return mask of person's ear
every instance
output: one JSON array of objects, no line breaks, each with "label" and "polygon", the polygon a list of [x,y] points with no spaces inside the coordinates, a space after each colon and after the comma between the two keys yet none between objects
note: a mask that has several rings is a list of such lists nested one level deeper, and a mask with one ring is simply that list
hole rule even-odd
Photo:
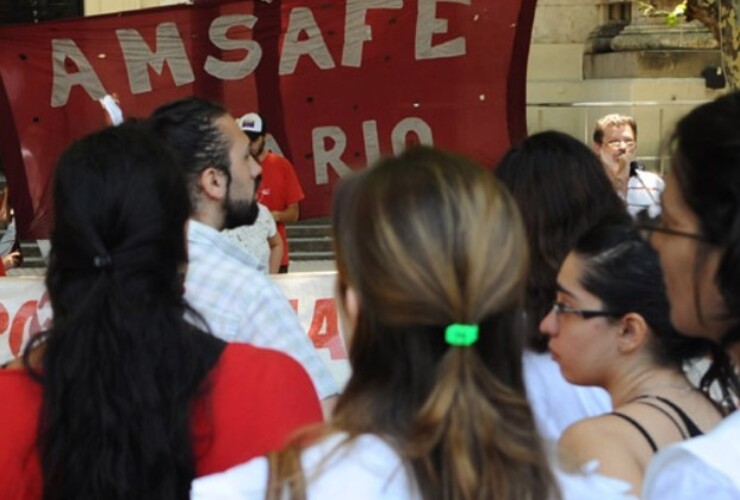
[{"label": "person's ear", "polygon": [[338,278],[335,288],[335,297],[338,308],[338,312],[340,331],[345,345],[349,346],[358,321],[360,306],[360,298],[358,293],[354,287],[341,284]]},{"label": "person's ear", "polygon": [[198,177],[198,184],[201,190],[208,198],[220,200],[226,197],[228,186],[227,177],[223,171],[214,167],[208,167],[201,171]]},{"label": "person's ear", "polygon": [[621,329],[617,334],[618,347],[621,352],[627,354],[637,351],[643,348],[648,342],[650,329],[646,321],[640,314],[634,313],[628,313],[621,318],[617,326]]},{"label": "person's ear", "polygon": [[355,288],[351,285],[346,287],[344,294],[344,300],[343,300],[347,322],[347,326],[352,332],[355,329],[359,315],[360,307],[360,299],[359,294]]}]

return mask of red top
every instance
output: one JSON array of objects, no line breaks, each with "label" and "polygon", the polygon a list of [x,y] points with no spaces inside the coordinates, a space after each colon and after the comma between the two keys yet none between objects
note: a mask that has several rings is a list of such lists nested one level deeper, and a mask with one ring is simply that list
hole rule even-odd
[{"label": "red top", "polygon": [[[292,433],[303,426],[321,421],[322,417],[320,405],[311,381],[301,366],[291,358],[281,353],[244,344],[228,344],[209,377],[211,388],[208,396],[197,403],[194,418],[194,433],[197,476],[218,472],[281,447]],[[36,434],[42,395],[41,385],[35,382],[22,369],[0,370],[0,500],[32,500],[41,498],[42,478],[36,445]]]},{"label": "red top", "polygon": [[[300,202],[305,197],[292,165],[287,159],[269,151],[261,163],[262,171],[262,180],[260,190],[260,202],[272,211],[284,211],[289,205]],[[277,223],[277,228],[283,242],[284,250],[281,265],[289,265],[289,254],[284,223]]]}]

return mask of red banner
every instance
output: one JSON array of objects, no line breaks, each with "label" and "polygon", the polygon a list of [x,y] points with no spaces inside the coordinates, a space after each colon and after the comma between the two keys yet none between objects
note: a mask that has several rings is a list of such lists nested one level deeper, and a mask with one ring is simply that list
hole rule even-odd
[{"label": "red banner", "polygon": [[512,141],[525,135],[525,82],[526,62],[535,0],[328,0],[320,2],[305,0],[214,1],[72,20],[0,28],[0,151],[22,237],[46,238],[51,222],[51,177],[58,154],[75,139],[106,125],[98,99],[115,92],[126,115],[144,117],[164,102],[193,94],[224,103],[234,116],[257,110],[265,116],[278,149],[293,162],[306,195],[300,210],[304,218],[327,215],[332,187],[340,176],[415,142],[427,143],[466,154],[491,167]]}]

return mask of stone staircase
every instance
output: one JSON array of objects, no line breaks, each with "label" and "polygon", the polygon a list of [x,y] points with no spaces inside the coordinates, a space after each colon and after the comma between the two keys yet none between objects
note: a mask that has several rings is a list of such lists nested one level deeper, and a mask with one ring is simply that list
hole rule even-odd
[{"label": "stone staircase", "polygon": [[23,267],[36,268],[46,268],[46,263],[43,257],[36,240],[28,240],[26,241],[21,241],[21,248],[24,258]]},{"label": "stone staircase", "polygon": [[[31,276],[41,276],[45,275],[46,267],[46,262],[42,255],[36,240],[22,240],[20,244],[24,259],[21,267],[7,270],[7,275],[16,277]],[[2,231],[0,231],[0,236],[2,235]]]},{"label": "stone staircase", "polygon": [[[319,261],[334,261],[330,222],[328,218],[313,219],[302,220],[295,224],[287,226],[287,230],[291,251],[291,260],[304,262]],[[8,270],[8,276],[44,276],[46,265],[36,240],[21,241],[21,246],[24,257],[23,265],[19,268]],[[4,231],[0,230],[0,238]]]},{"label": "stone staircase", "polygon": [[313,219],[301,220],[294,224],[287,226],[287,232],[290,248],[290,257],[292,261],[330,261],[334,259],[332,245],[331,228],[329,218],[315,218]]}]

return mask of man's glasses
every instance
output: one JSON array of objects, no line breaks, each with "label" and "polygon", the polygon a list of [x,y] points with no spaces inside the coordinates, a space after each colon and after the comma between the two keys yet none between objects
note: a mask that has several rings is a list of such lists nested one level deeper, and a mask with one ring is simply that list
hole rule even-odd
[{"label": "man's glasses", "polygon": [[625,148],[631,148],[635,146],[635,141],[631,140],[611,140],[606,143],[608,146],[614,149],[618,149],[620,146],[624,145]]},{"label": "man's glasses", "polygon": [[622,314],[618,314],[610,311],[598,310],[586,310],[573,308],[562,303],[555,301],[552,309],[557,317],[563,314],[574,314],[579,316],[584,319],[589,319],[597,317],[610,317],[617,318],[622,316]]},{"label": "man's glasses", "polygon": [[707,241],[707,239],[704,235],[697,233],[693,233],[672,229],[665,226],[660,215],[654,216],[650,216],[647,209],[641,211],[637,214],[635,224],[641,235],[644,240],[649,241],[653,232],[658,232],[669,235],[684,237],[701,241]]}]

